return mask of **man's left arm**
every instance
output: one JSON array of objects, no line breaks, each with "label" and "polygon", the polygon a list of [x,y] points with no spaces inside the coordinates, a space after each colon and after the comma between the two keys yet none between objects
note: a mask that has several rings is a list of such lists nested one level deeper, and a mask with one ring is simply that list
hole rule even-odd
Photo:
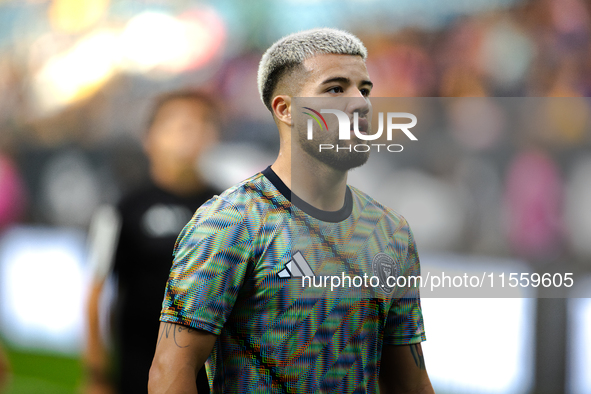
[{"label": "man's left arm", "polygon": [[[419,286],[415,281],[412,286],[409,278],[409,288],[401,288],[389,310],[381,358],[379,380],[380,394],[402,393],[409,394],[429,394],[434,392],[426,370],[421,344],[425,339],[422,311],[420,305]],[[401,258],[400,275],[410,278],[420,276],[420,262],[412,232],[405,219],[393,237],[396,250],[404,251]]]},{"label": "man's left arm", "polygon": [[430,394],[434,392],[426,370],[421,345],[421,343],[406,345],[384,345],[382,351],[379,379],[380,394],[397,394],[401,393],[410,394]]}]

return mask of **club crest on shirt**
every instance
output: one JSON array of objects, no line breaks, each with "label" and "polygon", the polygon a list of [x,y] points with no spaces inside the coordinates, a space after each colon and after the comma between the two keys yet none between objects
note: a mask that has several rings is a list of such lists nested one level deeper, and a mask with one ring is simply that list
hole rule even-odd
[{"label": "club crest on shirt", "polygon": [[[394,286],[389,286],[388,283],[387,278],[391,276],[395,279],[399,273],[399,269],[398,265],[393,258],[386,254],[382,253],[379,253],[374,256],[372,263],[372,274],[379,278],[380,287],[384,293],[389,294],[393,291]],[[395,283],[394,279],[390,279],[391,284]]]}]

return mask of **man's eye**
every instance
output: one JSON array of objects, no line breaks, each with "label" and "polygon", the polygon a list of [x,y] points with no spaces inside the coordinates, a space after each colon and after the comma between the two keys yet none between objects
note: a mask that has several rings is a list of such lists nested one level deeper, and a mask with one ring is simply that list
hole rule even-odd
[{"label": "man's eye", "polygon": [[360,92],[361,92],[363,96],[368,97],[370,94],[370,90],[368,89],[361,89]]},{"label": "man's eye", "polygon": [[327,92],[332,93],[342,93],[343,91],[342,87],[338,86],[336,86],[327,90]]}]

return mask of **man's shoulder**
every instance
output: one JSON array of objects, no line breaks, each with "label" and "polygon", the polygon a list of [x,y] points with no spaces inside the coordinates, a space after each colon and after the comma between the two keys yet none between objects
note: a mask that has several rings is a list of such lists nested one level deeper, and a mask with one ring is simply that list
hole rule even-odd
[{"label": "man's shoulder", "polygon": [[240,182],[235,184],[224,191],[218,196],[229,201],[238,201],[247,198],[252,198],[251,191],[257,189],[263,188],[264,186],[263,174],[260,172],[256,174],[247,178]]},{"label": "man's shoulder", "polygon": [[377,211],[381,211],[386,218],[394,223],[398,226],[408,226],[406,219],[399,213],[393,209],[379,202],[372,197],[366,193],[360,190],[355,187],[348,185],[351,191],[354,198],[358,199],[358,200],[364,211],[371,210]]},{"label": "man's shoulder", "polygon": [[192,244],[198,240],[204,239],[216,234],[223,234],[226,240],[237,240],[256,236],[262,226],[270,220],[280,223],[286,218],[284,214],[275,215],[271,212],[286,211],[276,209],[278,203],[280,207],[283,201],[278,202],[273,199],[281,200],[281,195],[266,178],[263,174],[258,173],[231,187],[219,195],[213,197],[200,207],[181,233],[175,250],[187,243]]},{"label": "man's shoulder", "polygon": [[211,215],[217,212],[230,210],[238,213],[243,217],[252,217],[254,211],[262,211],[272,209],[277,206],[286,206],[290,204],[283,196],[263,174],[260,172],[234,185],[218,195],[211,199],[199,209],[198,213]]}]

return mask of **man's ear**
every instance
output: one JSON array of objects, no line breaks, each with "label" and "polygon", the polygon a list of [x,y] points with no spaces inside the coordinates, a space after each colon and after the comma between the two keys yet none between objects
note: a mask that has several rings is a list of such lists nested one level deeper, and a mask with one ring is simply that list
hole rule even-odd
[{"label": "man's ear", "polygon": [[291,127],[292,123],[291,116],[291,97],[287,95],[277,95],[272,99],[271,105],[275,118],[279,121]]}]

